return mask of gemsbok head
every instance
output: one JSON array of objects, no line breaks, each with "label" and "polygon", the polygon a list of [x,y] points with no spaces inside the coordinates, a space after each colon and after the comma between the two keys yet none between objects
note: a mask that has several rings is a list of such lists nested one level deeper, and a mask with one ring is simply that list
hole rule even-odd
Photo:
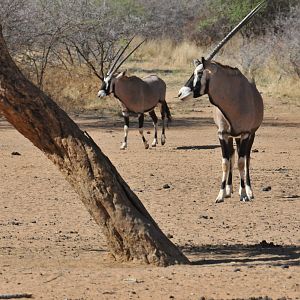
[{"label": "gemsbok head", "polygon": [[123,150],[127,148],[127,143],[129,124],[129,113],[136,113],[139,117],[139,129],[145,148],[148,149],[149,145],[143,133],[144,113],[148,112],[153,121],[154,129],[154,139],[151,145],[154,147],[158,144],[157,135],[157,125],[158,119],[154,110],[158,105],[160,108],[162,123],[161,145],[164,145],[166,140],[165,133],[165,116],[169,120],[171,120],[171,116],[170,111],[165,99],[166,97],[166,83],[156,75],[150,75],[143,78],[140,78],[136,76],[127,76],[126,71],[122,72],[117,72],[121,66],[130,56],[134,52],[142,45],[144,41],[138,44],[126,57],[122,59],[122,56],[133,39],[133,37],[122,50],[122,48],[118,51],[115,59],[103,81],[98,93],[98,97],[104,97],[112,93],[119,101],[121,106],[122,112],[124,119],[124,140],[120,149]]},{"label": "gemsbok head", "polygon": [[180,90],[178,95],[181,100],[186,100],[192,98],[197,98],[207,93],[210,102],[214,105],[214,120],[218,128],[218,135],[222,151],[222,167],[223,173],[220,191],[216,199],[217,203],[224,201],[224,198],[231,197],[232,191],[232,171],[234,163],[234,157],[233,138],[235,138],[238,155],[238,167],[240,175],[240,184],[239,193],[241,201],[248,201],[254,198],[251,187],[249,170],[250,160],[250,154],[256,131],[262,123],[263,117],[263,100],[255,85],[249,82],[245,76],[236,68],[222,65],[212,60],[212,59],[230,38],[244,26],[262,8],[266,1],[264,0],[257,5],[212,51],[207,58],[198,59],[194,61],[195,68],[193,73],[186,83]]}]

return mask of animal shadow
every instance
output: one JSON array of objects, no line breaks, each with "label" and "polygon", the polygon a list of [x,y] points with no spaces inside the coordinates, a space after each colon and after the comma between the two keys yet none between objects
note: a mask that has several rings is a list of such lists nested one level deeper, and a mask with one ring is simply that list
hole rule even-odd
[{"label": "animal shadow", "polygon": [[189,146],[181,146],[174,148],[177,150],[212,150],[218,148],[220,148],[220,145],[193,145]]},{"label": "animal shadow", "polygon": [[230,264],[235,263],[235,266],[244,266],[253,267],[256,265],[262,265],[277,266],[287,268],[290,266],[300,266],[300,247],[292,245],[276,245],[272,242],[269,243],[264,240],[258,244],[250,245],[237,244],[233,245],[185,245],[180,248],[184,254],[188,256],[193,265],[211,265]]}]

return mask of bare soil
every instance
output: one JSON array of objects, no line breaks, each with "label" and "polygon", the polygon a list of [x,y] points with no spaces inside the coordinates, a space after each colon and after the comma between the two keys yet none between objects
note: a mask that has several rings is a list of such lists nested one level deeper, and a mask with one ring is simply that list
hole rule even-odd
[{"label": "bare soil", "polygon": [[[145,150],[137,129],[136,117],[132,119],[132,128],[129,134],[129,148],[125,151],[118,150],[123,136],[122,118],[98,116],[92,114],[72,116],[83,130],[87,130],[139,197],[162,229],[169,237],[186,254],[193,264],[162,268],[133,264],[122,264],[114,262],[109,254],[105,239],[77,196],[56,168],[45,156],[3,119],[0,120],[0,294],[30,293],[36,299],[202,299],[248,299],[252,297],[299,299],[300,295],[300,110],[298,105],[266,97],[266,110],[264,123],[257,133],[252,154],[252,181],[255,200],[247,203],[240,203],[238,195],[238,175],[235,169],[233,197],[220,204],[214,202],[219,190],[221,178],[221,152],[212,118],[212,108],[205,99],[180,104],[175,98],[169,101],[174,120],[167,132],[167,145]],[[148,118],[145,131],[148,139],[152,141],[152,126]]]}]

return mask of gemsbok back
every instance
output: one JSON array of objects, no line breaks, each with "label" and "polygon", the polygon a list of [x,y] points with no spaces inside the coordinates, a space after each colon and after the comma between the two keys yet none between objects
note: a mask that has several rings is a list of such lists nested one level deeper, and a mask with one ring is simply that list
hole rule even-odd
[{"label": "gemsbok back", "polygon": [[256,132],[263,120],[263,100],[254,83],[250,83],[244,75],[236,68],[222,65],[212,60],[212,59],[227,41],[261,9],[265,1],[262,1],[222,40],[206,59],[194,60],[195,68],[194,72],[190,78],[180,90],[178,95],[181,100],[185,100],[193,97],[197,98],[207,93],[210,102],[214,105],[214,121],[218,128],[218,135],[222,151],[222,169],[223,173],[220,191],[216,199],[217,203],[223,202],[224,198],[231,197],[232,191],[232,171],[234,163],[234,155],[233,138],[235,138],[238,155],[238,167],[240,175],[240,182],[239,193],[241,201],[248,201],[254,198],[251,186],[249,169],[250,163],[250,155]]},{"label": "gemsbok back", "polygon": [[127,144],[129,124],[129,113],[137,113],[139,122],[139,131],[143,141],[145,149],[149,149],[149,145],[143,133],[144,113],[148,112],[153,121],[154,129],[154,139],[151,145],[154,147],[158,144],[157,133],[157,127],[158,119],[154,110],[159,105],[162,121],[162,125],[161,144],[164,145],[166,140],[165,131],[165,116],[169,120],[171,120],[171,116],[170,111],[165,99],[166,97],[166,83],[156,75],[150,75],[143,78],[140,78],[136,76],[126,76],[126,71],[117,73],[117,71],[125,61],[144,41],[139,44],[123,59],[121,60],[123,54],[129,45],[133,38],[132,38],[123,49],[122,51],[119,50],[116,58],[105,77],[98,93],[98,97],[104,97],[112,93],[120,102],[124,119],[124,140],[120,148],[122,150],[126,149],[128,144]]}]

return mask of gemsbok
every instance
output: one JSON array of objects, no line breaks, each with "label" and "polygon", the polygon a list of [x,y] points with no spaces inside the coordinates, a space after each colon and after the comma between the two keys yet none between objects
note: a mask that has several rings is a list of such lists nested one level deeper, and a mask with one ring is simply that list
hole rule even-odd
[{"label": "gemsbok", "polygon": [[207,93],[210,102],[214,105],[214,121],[218,128],[218,135],[222,151],[222,169],[223,173],[220,191],[216,199],[217,203],[223,202],[225,198],[231,197],[232,191],[232,171],[234,163],[234,155],[233,138],[235,138],[238,155],[238,166],[240,177],[240,182],[239,193],[241,201],[248,201],[254,198],[251,187],[249,167],[250,167],[250,153],[255,137],[255,133],[262,123],[264,107],[262,98],[254,83],[250,83],[244,75],[236,68],[222,65],[212,60],[212,59],[227,41],[261,9],[265,1],[262,1],[225,37],[209,55],[206,59],[194,60],[195,68],[194,72],[185,85],[180,90],[178,95],[181,100],[185,100],[193,97],[197,98]]},{"label": "gemsbok", "polygon": [[155,112],[155,107],[159,106],[162,120],[161,144],[164,145],[166,140],[165,131],[165,116],[170,122],[171,118],[170,111],[165,99],[166,97],[166,83],[156,75],[149,75],[143,78],[140,78],[136,76],[126,76],[126,71],[117,73],[117,71],[126,60],[144,41],[139,44],[123,59],[120,61],[123,54],[129,45],[133,38],[132,38],[123,49],[122,51],[119,50],[115,60],[105,77],[98,93],[98,97],[104,97],[112,93],[119,100],[122,110],[122,114],[124,118],[124,140],[120,148],[122,150],[126,149],[128,144],[129,114],[134,113],[138,114],[139,127],[139,131],[143,141],[145,149],[149,149],[149,145],[143,133],[144,113],[148,112],[153,122],[154,128],[154,139],[151,145],[154,147],[158,144],[157,133],[157,127],[158,119]]}]

